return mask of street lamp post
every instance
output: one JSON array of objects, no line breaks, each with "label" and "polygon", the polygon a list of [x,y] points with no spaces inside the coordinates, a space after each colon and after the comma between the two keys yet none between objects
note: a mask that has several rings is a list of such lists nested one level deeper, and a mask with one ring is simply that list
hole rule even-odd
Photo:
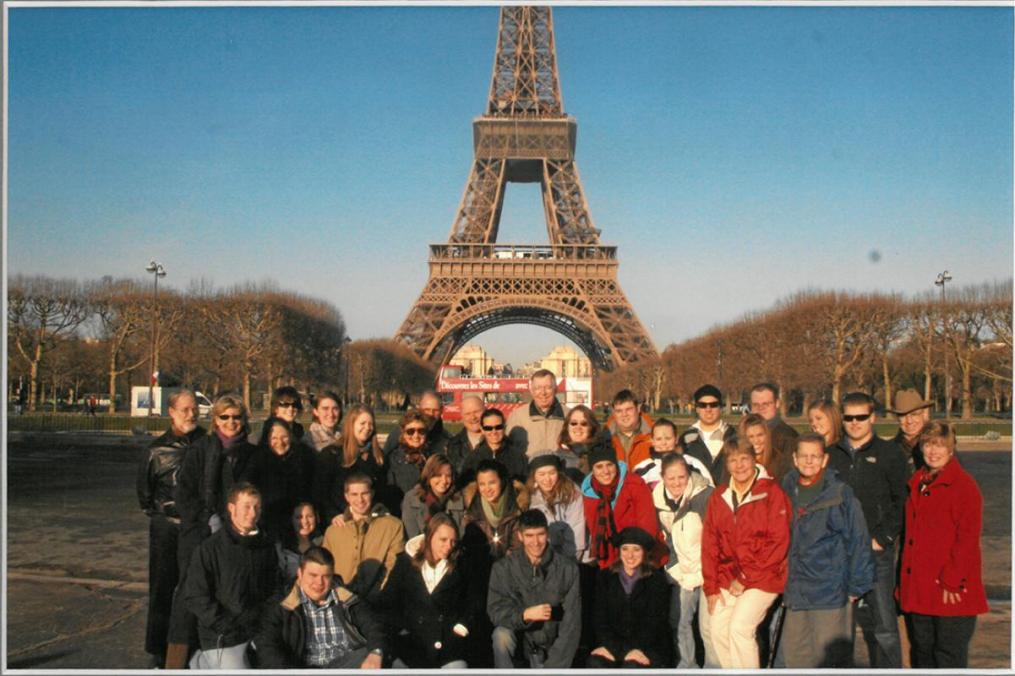
[{"label": "street lamp post", "polygon": [[154,405],[153,390],[158,371],[157,356],[157,345],[159,324],[158,321],[158,279],[167,275],[165,269],[161,263],[157,263],[153,258],[145,269],[146,272],[153,274],[154,280],[153,307],[152,322],[153,322],[152,337],[151,360],[151,374],[149,378],[149,415],[157,415]]},{"label": "street lamp post", "polygon": [[349,405],[349,375],[350,361],[348,351],[349,346],[352,341],[351,337],[345,336],[342,349],[342,360],[344,363],[343,405],[347,409]]},{"label": "street lamp post", "polygon": [[950,419],[951,405],[951,396],[950,398],[951,387],[947,338],[945,328],[945,284],[953,279],[946,269],[943,273],[939,273],[934,283],[941,288],[941,300],[943,339],[945,382],[945,407],[946,419]]}]

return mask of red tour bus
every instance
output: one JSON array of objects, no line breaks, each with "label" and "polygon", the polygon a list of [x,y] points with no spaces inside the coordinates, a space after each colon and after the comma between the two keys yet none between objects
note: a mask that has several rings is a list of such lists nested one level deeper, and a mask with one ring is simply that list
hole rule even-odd
[{"label": "red tour bus", "polygon": [[[442,418],[446,422],[461,422],[461,405],[463,396],[471,394],[480,395],[488,408],[497,408],[507,416],[515,409],[529,402],[529,379],[525,377],[496,377],[492,376],[464,377],[461,366],[445,365],[439,371],[436,387],[436,392],[441,396],[444,406]],[[592,405],[591,378],[563,378],[557,381],[557,398],[570,407],[579,404]]]}]

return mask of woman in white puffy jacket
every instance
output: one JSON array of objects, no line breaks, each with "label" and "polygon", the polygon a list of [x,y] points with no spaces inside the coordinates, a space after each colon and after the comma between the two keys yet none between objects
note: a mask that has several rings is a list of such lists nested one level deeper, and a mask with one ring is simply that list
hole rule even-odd
[{"label": "woman in white puffy jacket", "polygon": [[[701,544],[704,519],[709,498],[713,489],[709,481],[689,465],[682,454],[672,453],[664,456],[661,462],[661,480],[653,491],[653,499],[660,525],[669,549],[669,558],[666,568],[673,586],[669,617],[672,632],[675,655],[679,655],[678,669],[696,668],[700,666],[696,660],[693,627],[694,616],[699,603],[703,581],[701,561]],[[700,625],[705,651],[705,667],[719,668],[710,644],[707,617]]]}]

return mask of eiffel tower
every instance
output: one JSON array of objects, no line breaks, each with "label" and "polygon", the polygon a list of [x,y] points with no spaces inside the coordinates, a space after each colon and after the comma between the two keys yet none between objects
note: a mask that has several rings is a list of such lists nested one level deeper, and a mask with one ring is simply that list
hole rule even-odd
[{"label": "eiffel tower", "polygon": [[[556,60],[551,8],[547,7],[509,6],[500,9],[499,32],[489,97],[485,113],[474,120],[474,162],[447,243],[430,245],[428,282],[395,336],[426,360],[444,364],[459,347],[486,330],[506,324],[528,323],[556,330],[577,344],[599,370],[609,370],[657,356],[656,349],[619,285],[617,247],[600,245],[600,231],[593,225],[575,161],[577,121],[564,113]],[[517,245],[496,242],[505,189],[508,182],[540,182],[549,245]]]}]

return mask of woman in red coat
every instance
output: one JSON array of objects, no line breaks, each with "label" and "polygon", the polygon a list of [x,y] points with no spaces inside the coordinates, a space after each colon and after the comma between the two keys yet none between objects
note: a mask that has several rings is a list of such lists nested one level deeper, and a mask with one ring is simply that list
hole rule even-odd
[{"label": "woman in red coat", "polygon": [[604,444],[595,447],[589,454],[590,474],[586,476],[582,484],[586,529],[589,538],[586,559],[595,561],[600,569],[607,569],[619,557],[619,550],[614,541],[616,535],[625,528],[632,526],[639,527],[659,540],[659,529],[651,492],[639,475],[629,472],[625,463],[618,461],[612,448]]},{"label": "woman in red coat", "polygon": [[754,452],[749,444],[724,445],[727,454],[726,467],[730,477],[729,485],[720,485],[709,498],[702,534],[702,556],[703,590],[708,609],[699,615],[703,638],[710,642],[722,669],[744,668],[759,669],[760,657],[755,634],[768,609],[785,587],[787,575],[787,556],[790,538],[791,506],[786,494],[755,462]]},{"label": "woman in red coat", "polygon": [[907,614],[913,668],[967,668],[968,646],[975,628],[976,616],[988,611],[981,573],[980,537],[982,525],[982,497],[976,483],[955,458],[954,430],[948,424],[933,422],[926,427],[920,438],[925,465],[914,474],[909,483],[910,490],[905,509],[905,538],[898,596],[903,611]]}]

